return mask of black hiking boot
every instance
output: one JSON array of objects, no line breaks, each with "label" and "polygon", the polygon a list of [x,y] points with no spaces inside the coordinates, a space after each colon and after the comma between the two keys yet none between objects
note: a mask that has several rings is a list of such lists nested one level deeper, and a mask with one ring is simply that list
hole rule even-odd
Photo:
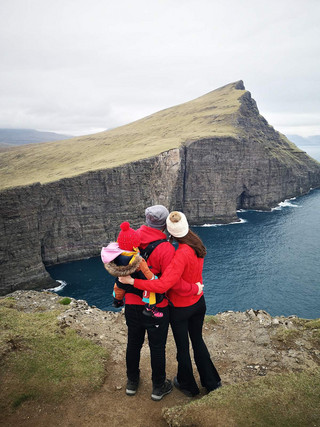
[{"label": "black hiking boot", "polygon": [[190,391],[181,387],[177,379],[177,376],[175,376],[174,379],[174,386],[184,394],[189,397],[193,397],[200,393],[199,392],[193,393]]},{"label": "black hiking boot", "polygon": [[170,393],[172,391],[173,387],[171,381],[167,379],[163,384],[161,387],[153,387],[153,390],[151,395],[151,399],[155,401],[158,401],[162,399],[165,395]]},{"label": "black hiking boot", "polygon": [[132,381],[128,379],[126,389],[126,393],[128,396],[132,396],[136,394],[139,384],[139,380],[137,381]]}]

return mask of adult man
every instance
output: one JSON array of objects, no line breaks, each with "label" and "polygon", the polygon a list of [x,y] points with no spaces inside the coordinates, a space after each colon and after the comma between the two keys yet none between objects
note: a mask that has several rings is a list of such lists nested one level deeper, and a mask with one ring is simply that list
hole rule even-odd
[{"label": "adult man", "polygon": [[[156,401],[172,391],[172,384],[170,380],[166,379],[165,362],[165,349],[169,324],[169,318],[168,301],[165,297],[161,302],[157,304],[157,310],[164,314],[161,318],[148,317],[143,314],[143,310],[145,304],[140,296],[133,293],[127,292],[125,298],[125,312],[126,322],[128,329],[128,338],[126,356],[127,374],[128,380],[126,390],[126,394],[131,396],[135,395],[139,385],[140,370],[139,367],[141,349],[144,341],[145,333],[147,331],[151,357],[152,377],[153,388],[151,398]],[[140,249],[145,249],[153,242],[164,240],[157,245],[150,254],[147,261],[150,270],[157,276],[161,275],[170,263],[174,255],[175,250],[172,244],[166,241],[167,237],[164,231],[166,227],[166,219],[169,214],[168,210],[162,205],[156,205],[147,208],[145,211],[146,219],[146,225],[142,225],[137,231],[141,239]]]}]

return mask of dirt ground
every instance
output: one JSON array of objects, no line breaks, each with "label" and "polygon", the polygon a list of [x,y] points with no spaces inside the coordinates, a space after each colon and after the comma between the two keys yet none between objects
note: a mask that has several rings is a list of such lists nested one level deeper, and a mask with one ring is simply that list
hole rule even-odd
[{"label": "dirt ground", "polygon": [[[125,368],[126,327],[123,313],[104,312],[81,301],[72,300],[71,304],[59,317],[60,326],[76,328],[79,334],[107,348],[111,354],[107,367],[106,379],[102,388],[89,396],[78,395],[60,405],[40,404],[26,401],[16,410],[0,416],[0,424],[7,427],[16,426],[64,427],[83,426],[97,427],[104,426],[167,426],[161,414],[162,408],[189,403],[193,398],[188,398],[175,388],[171,393],[158,402],[151,401],[152,388],[149,349],[146,342],[143,347],[141,357],[141,380],[138,392],[135,396],[130,397],[125,394],[126,379]],[[302,330],[295,342],[285,343],[280,339],[276,339],[281,331],[297,328],[295,318],[271,317],[266,312],[250,310],[244,313],[227,312],[219,314],[213,319],[208,318],[204,326],[204,336],[213,361],[220,374],[224,386],[237,382],[248,381],[258,376],[271,375],[275,373],[290,371],[297,371],[318,366],[320,361],[320,352],[310,344],[311,331]],[[49,292],[43,293],[32,291],[18,291],[12,294],[20,308],[27,311],[52,310],[56,308],[60,297]],[[167,345],[167,377],[172,379],[176,374],[175,344],[170,330]],[[193,399],[201,398],[206,391],[201,388],[201,395]]]}]

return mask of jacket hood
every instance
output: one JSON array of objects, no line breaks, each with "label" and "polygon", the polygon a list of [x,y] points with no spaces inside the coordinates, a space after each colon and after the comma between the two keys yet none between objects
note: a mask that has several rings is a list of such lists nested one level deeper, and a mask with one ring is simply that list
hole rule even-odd
[{"label": "jacket hood", "polygon": [[141,240],[140,247],[144,248],[152,242],[158,240],[163,239],[167,239],[167,235],[163,232],[157,229],[143,225],[136,231],[140,234],[139,235]]},{"label": "jacket hood", "polygon": [[118,265],[113,261],[104,264],[105,269],[109,272],[112,276],[117,277],[125,276],[133,274],[137,269],[142,261],[142,257],[140,255],[136,255],[135,259],[134,260],[131,264],[125,265]]}]

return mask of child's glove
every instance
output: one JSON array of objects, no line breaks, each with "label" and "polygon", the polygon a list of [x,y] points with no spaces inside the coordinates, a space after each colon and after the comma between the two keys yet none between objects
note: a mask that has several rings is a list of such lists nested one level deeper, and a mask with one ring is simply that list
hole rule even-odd
[{"label": "child's glove", "polygon": [[119,308],[123,306],[124,305],[124,301],[123,300],[119,300],[115,298],[113,298],[113,301],[112,306],[116,308]]}]

